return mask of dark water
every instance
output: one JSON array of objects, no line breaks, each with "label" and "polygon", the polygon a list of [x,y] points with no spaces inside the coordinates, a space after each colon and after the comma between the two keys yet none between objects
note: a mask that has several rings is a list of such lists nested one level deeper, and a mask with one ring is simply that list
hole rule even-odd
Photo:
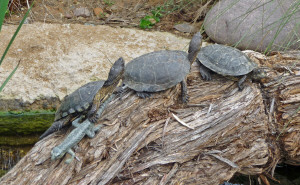
[{"label": "dark water", "polygon": [[[281,164],[276,166],[274,177],[277,181],[268,178],[269,183],[272,185],[300,185],[300,166],[294,166],[283,164]],[[259,181],[258,180],[258,176],[248,176],[240,174],[236,174],[229,182],[233,184],[253,185],[260,185]],[[264,184],[263,182],[260,184]]]},{"label": "dark water", "polygon": [[5,113],[7,114],[0,113],[0,177],[2,176],[18,162],[33,146],[38,140],[38,138],[52,123],[54,119],[54,112],[36,113],[31,112],[29,113],[15,114],[9,113]]}]

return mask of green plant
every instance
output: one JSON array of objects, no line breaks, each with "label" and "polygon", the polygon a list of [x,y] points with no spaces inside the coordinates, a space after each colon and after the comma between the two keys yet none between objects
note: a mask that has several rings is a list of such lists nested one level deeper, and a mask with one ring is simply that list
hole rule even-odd
[{"label": "green plant", "polygon": [[[23,18],[19,25],[10,41],[3,54],[0,60],[0,65],[1,65],[10,47],[18,33],[22,26],[30,11],[34,3],[34,1],[31,6],[26,13]],[[8,10],[7,9],[9,0],[1,0],[0,3],[0,33],[1,31],[2,26],[4,19],[4,18]],[[16,71],[20,63],[20,60],[14,69],[6,79],[0,87],[0,92],[2,91],[4,87],[7,83],[12,77],[13,75]]]},{"label": "green plant", "polygon": [[114,5],[114,2],[109,0],[103,0],[106,5],[110,6]]},{"label": "green plant", "polygon": [[2,27],[2,26],[4,19],[4,18],[6,14],[8,9],[7,10],[9,0],[1,0],[0,3],[0,32]]},{"label": "green plant", "polygon": [[106,12],[102,12],[104,13],[100,13],[99,18],[101,19],[105,19],[107,14]]},{"label": "green plant", "polygon": [[156,23],[160,21],[160,18],[164,15],[162,14],[166,11],[162,6],[161,8],[160,6],[155,9],[151,11],[151,15],[148,15],[141,19],[140,22],[140,28],[145,29],[152,28]]},{"label": "green plant", "polygon": [[166,0],[163,5],[157,7],[151,11],[151,15],[148,15],[141,19],[140,22],[140,28],[144,29],[148,29],[150,28],[160,21],[160,18],[176,11],[178,12],[192,4],[192,3],[197,0],[181,0],[177,1],[173,0]]}]

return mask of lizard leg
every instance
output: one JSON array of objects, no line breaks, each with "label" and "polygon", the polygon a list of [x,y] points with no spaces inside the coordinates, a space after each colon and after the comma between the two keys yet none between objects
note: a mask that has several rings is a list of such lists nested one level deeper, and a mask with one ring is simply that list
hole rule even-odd
[{"label": "lizard leg", "polygon": [[[75,155],[74,151],[70,148],[67,152],[71,155],[71,157],[65,161],[65,163],[70,164],[73,160],[75,156]],[[77,156],[76,158],[78,159]]]},{"label": "lizard leg", "polygon": [[97,126],[96,126],[91,129],[86,131],[86,135],[90,138],[93,138],[94,137],[96,132],[100,130],[104,125],[99,125]]},{"label": "lizard leg", "polygon": [[76,127],[76,128],[80,126],[80,124],[78,123],[80,119],[81,118],[79,118],[75,119],[72,123],[72,126]]},{"label": "lizard leg", "polygon": [[93,129],[94,132],[98,132],[104,125],[102,123],[101,125],[95,126]]},{"label": "lizard leg", "polygon": [[95,136],[95,132],[92,130],[88,130],[87,129],[86,134],[89,138],[93,138]]}]

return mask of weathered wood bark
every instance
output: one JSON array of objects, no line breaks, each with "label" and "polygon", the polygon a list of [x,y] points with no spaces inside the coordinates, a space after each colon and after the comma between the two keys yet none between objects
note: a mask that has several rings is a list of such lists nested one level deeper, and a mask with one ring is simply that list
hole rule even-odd
[{"label": "weathered wood bark", "polygon": [[292,52],[282,55],[280,54],[269,57],[268,63],[272,65],[274,70],[270,71],[269,75],[273,81],[268,81],[263,83],[263,90],[269,106],[268,112],[270,124],[273,130],[269,133],[274,137],[276,137],[276,141],[280,144],[282,151],[282,159],[285,163],[300,166],[300,61],[300,52]]},{"label": "weathered wood bark", "polygon": [[[252,175],[259,174],[272,174],[276,165],[280,161],[300,166],[299,144],[300,140],[299,115],[300,92],[299,61],[295,59],[290,62],[295,64],[287,68],[276,66],[268,71],[268,75],[272,78],[261,85],[247,81],[243,91],[238,91],[235,82],[226,79],[218,75],[214,75],[212,81],[207,82],[201,80],[197,66],[193,66],[192,71],[188,78],[188,89],[190,100],[189,105],[183,105],[179,103],[180,85],[164,92],[157,93],[149,99],[140,99],[131,91],[126,92],[122,100],[116,99],[108,106],[99,123],[107,125],[92,139],[84,138],[75,152],[80,161],[74,161],[70,164],[64,164],[66,157],[61,160],[50,161],[50,150],[62,141],[70,131],[61,131],[37,143],[32,149],[13,169],[0,179],[0,184],[104,184],[108,183],[119,184],[179,184],[218,184],[230,179],[236,172]],[[191,128],[182,125],[174,118],[173,113],[177,116]],[[255,58],[259,62],[269,61]]]}]

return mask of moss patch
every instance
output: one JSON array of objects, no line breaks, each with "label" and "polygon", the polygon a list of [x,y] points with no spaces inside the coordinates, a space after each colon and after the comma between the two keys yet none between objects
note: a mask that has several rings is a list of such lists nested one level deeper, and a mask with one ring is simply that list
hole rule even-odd
[{"label": "moss patch", "polygon": [[8,170],[4,170],[0,169],[0,177],[1,177],[5,174],[6,174]]},{"label": "moss patch", "polygon": [[1,149],[1,145],[17,146],[26,145],[33,145],[37,142],[39,138],[39,134],[33,134],[35,135],[25,136],[0,136],[0,147]]},{"label": "moss patch", "polygon": [[28,112],[5,112],[7,113],[1,112],[0,115],[0,135],[3,136],[29,135],[36,134],[40,133],[44,131],[53,123],[54,117],[54,112],[49,111],[39,112],[34,111],[30,111]]}]

